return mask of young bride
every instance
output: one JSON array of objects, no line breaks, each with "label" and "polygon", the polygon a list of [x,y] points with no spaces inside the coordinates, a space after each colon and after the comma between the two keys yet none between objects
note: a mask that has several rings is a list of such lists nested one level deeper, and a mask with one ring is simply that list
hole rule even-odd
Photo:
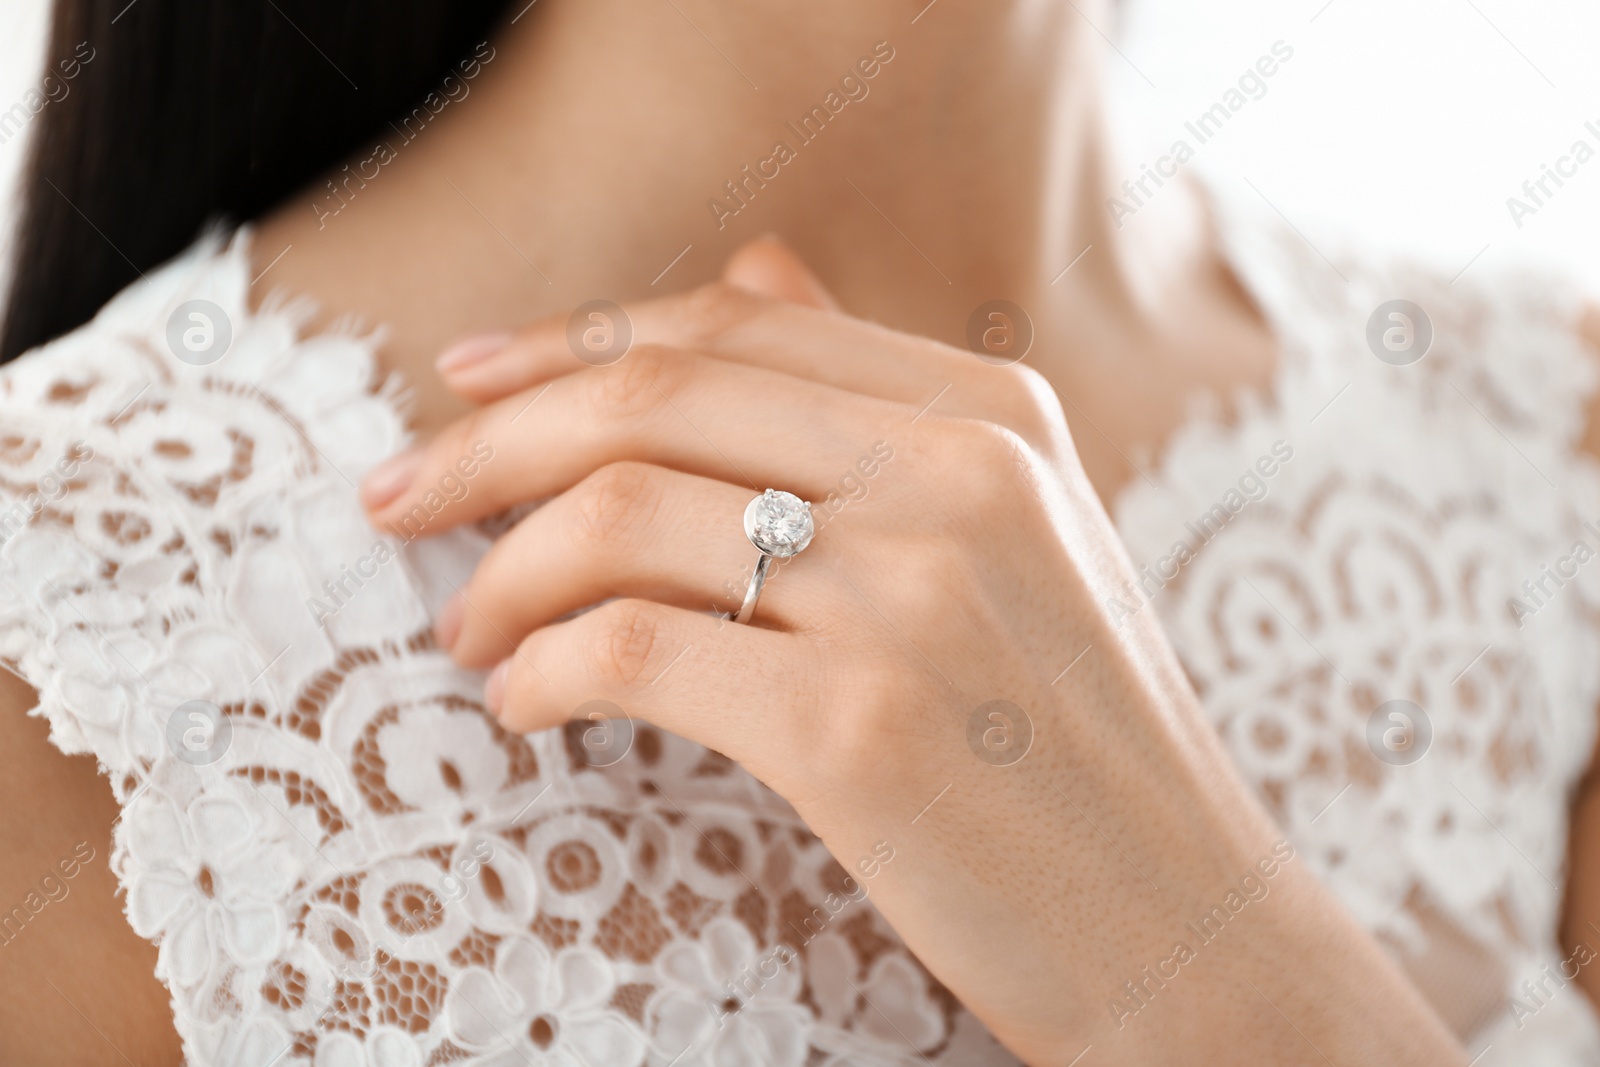
[{"label": "young bride", "polygon": [[1591,1001],[1600,837],[1587,787],[1600,677],[1594,319],[1558,280],[1473,273],[1456,282],[1307,239],[1249,201],[1169,180],[1119,218],[1123,170],[1106,152],[1099,83],[1104,3],[825,0],[804,6],[596,2],[176,5],[59,0],[51,56],[94,48],[70,95],[40,112],[0,374],[0,485],[12,524],[0,549],[0,655],[19,677],[5,688],[2,1039],[11,1062],[228,1064],[1157,1064],[1575,1064],[1600,1056]]}]

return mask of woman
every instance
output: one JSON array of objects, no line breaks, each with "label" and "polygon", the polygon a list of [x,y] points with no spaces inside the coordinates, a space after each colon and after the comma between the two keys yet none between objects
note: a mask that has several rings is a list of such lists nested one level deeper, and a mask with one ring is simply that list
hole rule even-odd
[{"label": "woman", "polygon": [[[1591,528],[1600,503],[1591,412],[1596,330],[1577,299],[1542,279],[1448,280],[1363,263],[1178,181],[1146,184],[1130,219],[1100,124],[1098,4],[843,2],[779,11],[684,2],[319,12],[289,4],[198,12],[61,2],[52,54],[92,46],[75,93],[42,117],[6,342],[4,483],[18,518],[4,545],[4,655],[19,673],[6,718],[9,898],[33,900],[7,949],[4,1035],[17,1062],[169,1062],[205,1064],[1588,1063],[1600,1056],[1590,990],[1600,841],[1585,789],[1599,686]],[[34,700],[57,748],[98,758],[116,796],[45,746]],[[218,213],[255,220],[160,265]],[[42,871],[77,894],[31,892]]]}]

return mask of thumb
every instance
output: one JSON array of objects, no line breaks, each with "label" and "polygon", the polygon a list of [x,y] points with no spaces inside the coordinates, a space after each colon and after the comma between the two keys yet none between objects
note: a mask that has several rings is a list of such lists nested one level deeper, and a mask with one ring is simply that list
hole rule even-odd
[{"label": "thumb", "polygon": [[820,281],[792,249],[778,237],[769,235],[748,242],[733,253],[725,266],[722,276],[724,282],[760,295],[823,310],[838,310],[838,304]]}]

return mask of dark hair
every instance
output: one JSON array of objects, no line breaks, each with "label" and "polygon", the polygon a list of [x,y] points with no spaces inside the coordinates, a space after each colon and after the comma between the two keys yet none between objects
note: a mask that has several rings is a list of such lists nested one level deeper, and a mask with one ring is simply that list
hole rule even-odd
[{"label": "dark hair", "polygon": [[55,0],[44,89],[0,116],[0,129],[12,134],[19,108],[38,115],[21,187],[11,286],[0,343],[0,363],[75,328],[136,277],[184,249],[211,219],[243,220],[258,216],[354,149],[362,139],[423,98],[455,62],[488,36],[507,0]]}]

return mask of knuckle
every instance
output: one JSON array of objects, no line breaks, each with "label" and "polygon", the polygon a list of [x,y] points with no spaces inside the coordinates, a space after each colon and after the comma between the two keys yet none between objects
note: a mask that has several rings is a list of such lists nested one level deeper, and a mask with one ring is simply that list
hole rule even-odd
[{"label": "knuckle", "polygon": [[604,413],[616,417],[629,417],[646,415],[664,406],[692,372],[691,359],[683,352],[663,345],[643,344],[632,349],[626,358],[612,366],[595,371],[597,407]]},{"label": "knuckle", "polygon": [[957,488],[956,496],[961,505],[948,516],[964,529],[967,520],[992,531],[993,524],[1004,516],[1016,514],[1019,506],[1039,498],[1043,491],[1035,451],[1017,432],[992,422],[970,419],[949,419],[933,425],[928,432],[929,469],[939,472],[939,483],[929,487],[935,499],[948,499],[952,482]]},{"label": "knuckle", "polygon": [[746,290],[718,281],[700,287],[686,294],[676,310],[680,328],[689,336],[704,340],[717,337],[745,321],[760,311],[764,303],[762,299]]},{"label": "knuckle", "polygon": [[1020,477],[1027,477],[1031,472],[1031,450],[1025,441],[1013,430],[993,423],[979,422],[971,427],[964,449],[972,458],[977,468],[1001,484]]},{"label": "knuckle", "polygon": [[470,411],[457,422],[451,432],[441,436],[439,447],[434,450],[433,458],[441,469],[453,469],[461,458],[473,454],[476,446],[491,441],[495,420],[493,409],[481,406]]},{"label": "knuckle", "polygon": [[940,460],[951,465],[951,469],[971,472],[981,480],[988,481],[996,475],[1010,475],[1023,463],[1027,447],[1016,432],[996,423],[974,419],[948,419],[936,424],[932,432],[934,450]]},{"label": "knuckle", "polygon": [[665,636],[663,622],[656,607],[644,601],[618,600],[598,608],[587,616],[591,621],[583,658],[589,672],[603,684],[615,687],[631,687],[647,676],[659,659]]},{"label": "knuckle", "polygon": [[575,535],[579,542],[614,548],[631,542],[654,518],[663,499],[656,472],[645,463],[619,462],[601,468],[589,476],[575,491]]},{"label": "knuckle", "polygon": [[1014,432],[1044,452],[1052,453],[1064,444],[1070,446],[1070,438],[1061,396],[1045,376],[1025,362],[1000,366],[981,364],[970,370],[969,384],[972,392],[980,398],[981,418],[992,421]]},{"label": "knuckle", "polygon": [[1046,378],[1034,368],[1021,364],[1000,368],[1004,403],[1009,417],[1005,425],[1027,437],[1045,432],[1057,424],[1064,424],[1064,416],[1058,396]]}]

